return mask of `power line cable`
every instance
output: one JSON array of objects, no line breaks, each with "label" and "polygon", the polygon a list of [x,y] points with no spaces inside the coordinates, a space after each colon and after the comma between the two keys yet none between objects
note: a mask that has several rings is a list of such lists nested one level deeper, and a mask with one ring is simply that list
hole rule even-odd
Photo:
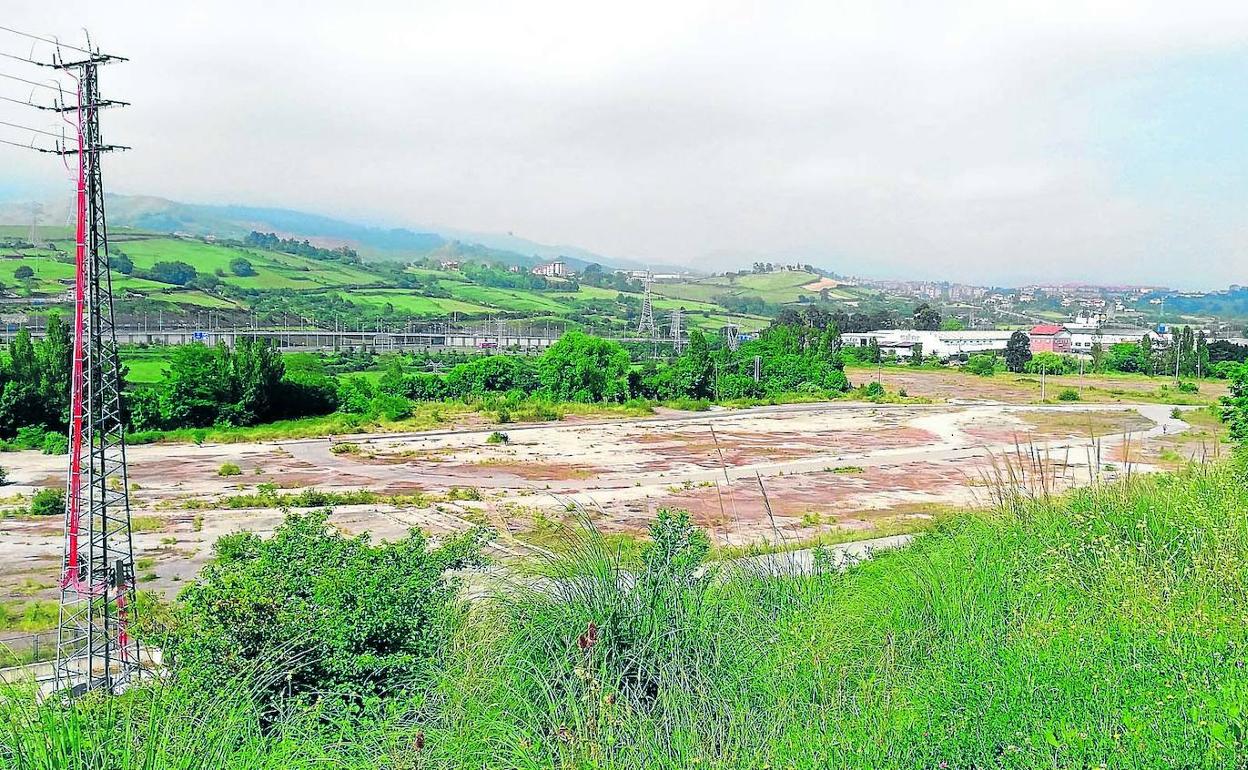
[{"label": "power line cable", "polygon": [[60,139],[65,139],[63,135],[32,127],[21,125],[0,120],[0,125],[50,136]]},{"label": "power line cable", "polygon": [[57,86],[50,85],[49,83],[43,83],[16,76],[4,73],[0,73],[0,78],[4,78],[34,86],[44,88],[62,93],[63,89]]},{"label": "power line cable", "polygon": [[50,111],[58,111],[58,107],[38,104],[34,102],[21,100],[3,96],[0,96],[0,101],[4,101],[41,110]]},{"label": "power line cable", "polygon": [[18,30],[4,26],[0,26],[0,30],[6,31],[20,36],[57,46],[92,55],[96,53],[91,50],[63,43],[53,38],[47,38]]},{"label": "power line cable", "polygon": [[45,62],[41,62],[36,60],[16,55],[3,52],[0,52],[0,57],[11,59],[39,66],[47,67],[52,65]]},{"label": "power line cable", "polygon": [[33,143],[28,145],[3,139],[0,139],[0,144],[4,144],[9,145],[23,149],[31,150],[42,153],[49,154],[56,154],[57,150],[48,149],[36,146]]}]

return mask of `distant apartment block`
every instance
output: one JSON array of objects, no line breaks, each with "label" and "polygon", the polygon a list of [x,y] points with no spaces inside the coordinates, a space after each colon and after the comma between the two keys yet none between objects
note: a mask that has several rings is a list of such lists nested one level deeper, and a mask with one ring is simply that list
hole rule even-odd
[{"label": "distant apartment block", "polygon": [[566,263],[562,260],[554,260],[554,261],[535,266],[532,270],[532,274],[547,277],[565,277],[569,275]]}]

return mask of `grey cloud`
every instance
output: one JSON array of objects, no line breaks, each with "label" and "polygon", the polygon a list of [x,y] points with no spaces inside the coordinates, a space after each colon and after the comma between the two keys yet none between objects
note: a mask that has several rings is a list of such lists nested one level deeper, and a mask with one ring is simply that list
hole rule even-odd
[{"label": "grey cloud", "polygon": [[[727,3],[237,2],[190,3],[70,0],[55,6],[0,0],[1,16],[22,28],[71,34],[86,20],[97,40],[134,60],[107,73],[106,85],[135,106],[109,117],[109,136],[136,146],[133,153],[110,160],[113,189],[195,201],[279,205],[388,223],[505,231],[634,258],[723,267],[756,258],[797,256],[843,272],[937,277],[998,283],[1032,278],[1226,284],[1247,264],[1238,200],[1224,210],[1184,209],[1181,189],[1170,200],[1142,199],[1114,184],[1115,170],[1091,117],[1097,96],[1126,78],[1184,56],[1243,49],[1248,11],[1242,3]],[[44,161],[3,153],[6,181],[46,186],[64,173]]]}]

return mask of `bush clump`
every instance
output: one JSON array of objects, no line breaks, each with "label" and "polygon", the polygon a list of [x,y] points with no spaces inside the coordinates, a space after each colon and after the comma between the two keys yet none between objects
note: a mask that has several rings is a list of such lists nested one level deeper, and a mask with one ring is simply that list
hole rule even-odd
[{"label": "bush clump", "polygon": [[509,437],[507,433],[498,431],[494,431],[488,436],[486,440],[488,444],[509,444]]},{"label": "bush clump", "polygon": [[59,516],[64,514],[65,508],[65,493],[63,489],[57,488],[48,488],[38,491],[32,498],[29,509],[32,516]]},{"label": "bush clump", "polygon": [[218,476],[224,477],[237,476],[242,475],[242,470],[238,464],[231,462],[225,462],[219,467],[217,472]]},{"label": "bush clump", "polygon": [[284,702],[315,702],[357,710],[384,697],[400,694],[430,672],[432,664],[445,650],[459,589],[446,571],[478,563],[489,531],[477,530],[445,540],[436,548],[415,528],[405,539],[374,545],[365,534],[350,539],[328,525],[328,509],[306,514],[291,514],[269,539],[249,533],[229,534],[216,542],[213,561],[205,567],[196,583],[181,592],[182,611],[163,643],[180,676],[218,693],[240,675],[254,674],[256,696],[273,708]]}]

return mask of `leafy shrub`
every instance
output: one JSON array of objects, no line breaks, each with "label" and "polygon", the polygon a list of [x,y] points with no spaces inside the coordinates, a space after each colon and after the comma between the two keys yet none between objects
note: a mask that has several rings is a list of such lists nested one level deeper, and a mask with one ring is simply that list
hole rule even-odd
[{"label": "leafy shrub", "polygon": [[134,269],[134,265],[132,260],[128,255],[121,251],[114,248],[110,250],[109,259],[110,268],[124,275],[130,275]]},{"label": "leafy shrub", "polygon": [[1067,388],[1062,390],[1058,395],[1057,400],[1067,402],[1079,401],[1081,398],[1080,394],[1074,389]]},{"label": "leafy shrub", "polygon": [[488,444],[505,444],[509,443],[509,437],[507,433],[498,431],[494,431],[488,436],[487,441]]},{"label": "leafy shrub", "polygon": [[1238,370],[1234,373],[1229,394],[1221,399],[1221,417],[1230,427],[1231,438],[1244,446],[1248,446],[1248,363],[1239,365]]},{"label": "leafy shrub", "polygon": [[242,475],[242,470],[236,463],[230,462],[224,462],[218,469],[217,474],[222,477],[237,476]]},{"label": "leafy shrub", "polygon": [[1199,387],[1196,383],[1190,382],[1180,382],[1177,388],[1178,392],[1186,394],[1194,394],[1199,392]]},{"label": "leafy shrub", "polygon": [[988,377],[992,376],[996,373],[998,366],[998,360],[997,356],[990,354],[976,354],[969,357],[963,368],[970,373],[980,376]]},{"label": "leafy shrub", "polygon": [[19,449],[26,450],[42,449],[48,432],[44,427],[37,425],[29,425],[18,428],[12,443]]},{"label": "leafy shrub", "polygon": [[482,493],[475,487],[452,487],[446,494],[447,499],[453,501],[459,501],[463,500],[470,501],[478,501],[482,500]]},{"label": "leafy shrub", "polygon": [[69,446],[69,441],[67,436],[53,432],[49,432],[44,435],[41,449],[43,454],[48,455],[64,455],[68,454]]},{"label": "leafy shrub", "polygon": [[330,449],[331,453],[336,454],[359,454],[360,448],[358,444],[350,442],[337,442],[332,445]]},{"label": "leafy shrub", "polygon": [[374,396],[374,389],[372,384],[367,378],[357,375],[340,378],[337,389],[337,399],[340,411],[365,415],[369,410]]},{"label": "leafy shrub", "polygon": [[403,396],[384,393],[380,393],[371,400],[370,411],[381,416],[390,421],[398,421],[411,417],[413,412],[411,401]]},{"label": "leafy shrub", "polygon": [[36,516],[59,516],[64,514],[65,508],[65,494],[63,489],[57,488],[46,488],[37,492],[33,497],[30,504],[30,514]]},{"label": "leafy shrub", "polygon": [[534,401],[517,410],[513,416],[515,420],[526,422],[544,422],[557,421],[562,418],[562,414],[553,404],[543,401]]},{"label": "leafy shrub", "polygon": [[374,545],[365,534],[349,539],[328,525],[328,509],[313,513],[289,515],[269,539],[250,532],[225,535],[214,544],[214,558],[202,571],[198,581],[183,591],[181,621],[162,642],[180,676],[212,692],[227,689],[235,677],[258,670],[270,675],[254,680],[255,695],[272,708],[284,701],[314,701],[357,709],[378,699],[399,694],[425,676],[445,648],[459,589],[446,571],[480,562],[480,551],[489,534],[481,529],[448,539],[435,549],[415,528],[405,539]]},{"label": "leafy shrub", "polygon": [[156,262],[148,271],[142,271],[142,277],[159,282],[181,286],[189,285],[198,275],[196,268],[187,263],[177,260]]},{"label": "leafy shrub", "polygon": [[250,261],[242,257],[238,257],[230,261],[229,268],[234,275],[242,277],[253,276],[257,274]]}]

